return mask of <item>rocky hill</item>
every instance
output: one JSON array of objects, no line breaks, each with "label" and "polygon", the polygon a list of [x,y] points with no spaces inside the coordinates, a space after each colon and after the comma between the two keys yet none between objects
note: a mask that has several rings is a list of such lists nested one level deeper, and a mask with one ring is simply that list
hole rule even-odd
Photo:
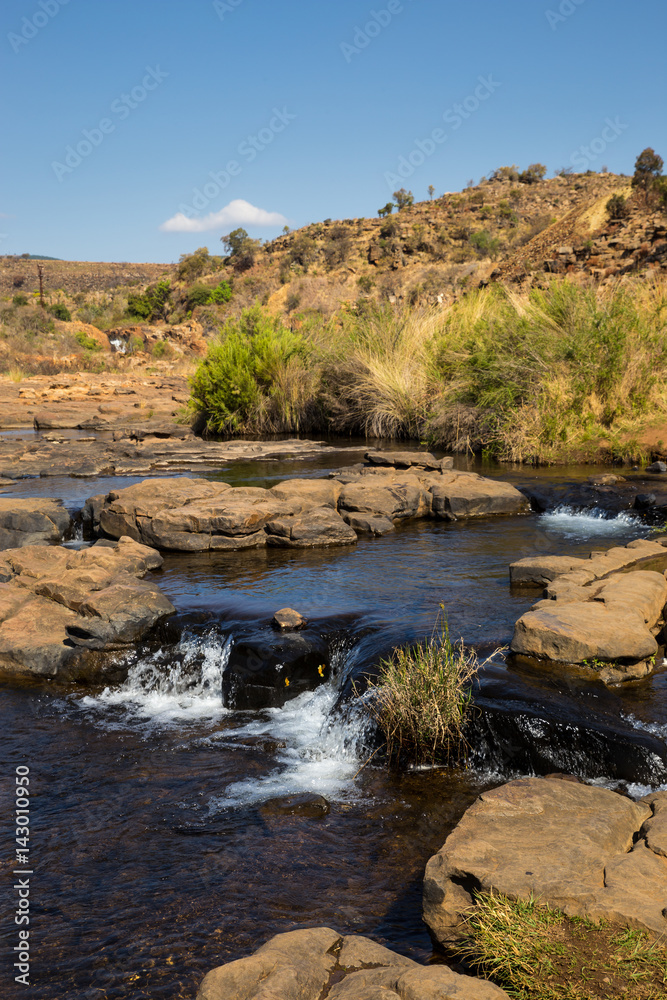
[{"label": "rocky hill", "polygon": [[120,286],[136,285],[143,286],[173,272],[173,266],[168,264],[87,262],[42,259],[38,260],[14,256],[2,256],[0,260],[0,297],[10,296],[18,292],[28,294],[39,291],[38,263],[42,266],[44,290],[51,292],[61,290],[69,295],[80,293],[113,289]]}]

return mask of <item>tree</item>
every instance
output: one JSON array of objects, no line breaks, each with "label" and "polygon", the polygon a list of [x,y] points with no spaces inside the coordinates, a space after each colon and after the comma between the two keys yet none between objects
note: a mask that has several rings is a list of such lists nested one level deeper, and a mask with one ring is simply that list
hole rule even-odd
[{"label": "tree", "polygon": [[625,198],[618,193],[611,196],[605,205],[609,220],[616,220],[626,218],[629,214],[629,209]]},{"label": "tree", "polygon": [[661,176],[664,163],[663,159],[651,148],[647,147],[638,156],[635,162],[635,171],[632,180],[632,186],[642,190],[646,197],[650,192],[658,178]]},{"label": "tree", "polygon": [[427,189],[429,197],[429,200],[433,200],[433,195],[434,197],[435,190],[434,185],[430,184]]},{"label": "tree", "polygon": [[414,204],[414,196],[412,192],[408,191],[404,188],[402,188],[397,191],[393,192],[393,197],[397,206],[399,211]]},{"label": "tree", "polygon": [[519,183],[532,184],[543,180],[547,172],[547,168],[545,165],[538,163],[532,163],[526,170],[519,174]]},{"label": "tree", "polygon": [[188,281],[192,281],[200,277],[207,269],[210,262],[209,252],[207,247],[201,247],[190,254],[182,254],[179,259],[177,270],[177,276],[179,280]]},{"label": "tree", "polygon": [[395,206],[393,202],[387,202],[384,207],[378,210],[378,216],[382,218],[392,214]]},{"label": "tree", "polygon": [[256,256],[261,247],[260,242],[249,237],[247,231],[242,228],[237,228],[228,234],[221,237],[221,241],[231,259],[232,266],[238,271],[249,270],[254,264]]}]

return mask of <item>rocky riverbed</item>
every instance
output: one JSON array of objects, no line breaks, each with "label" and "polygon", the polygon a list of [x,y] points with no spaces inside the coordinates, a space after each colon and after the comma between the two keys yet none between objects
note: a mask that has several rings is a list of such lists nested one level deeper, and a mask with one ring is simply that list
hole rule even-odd
[{"label": "rocky riverbed", "polygon": [[[166,468],[113,464],[85,479],[40,452],[89,448],[88,461],[95,463],[97,442],[74,443],[7,437],[7,468],[24,455],[54,473],[9,478],[0,515],[6,546],[0,558],[7,613],[0,626],[4,747],[17,761],[27,758],[39,795],[39,822],[54,832],[47,843],[41,835],[40,877],[44,901],[54,914],[40,946],[44,964],[37,1000],[56,988],[79,1000],[93,989],[110,998],[119,990],[192,1000],[197,988],[216,990],[242,965],[244,988],[277,956],[275,973],[350,998],[377,989],[402,1000],[427,991],[495,990],[432,962],[431,941],[420,917],[423,872],[478,796],[518,775],[563,772],[610,786],[597,790],[631,807],[629,852],[615,841],[597,863],[612,866],[627,854],[661,857],[650,821],[662,814],[660,786],[667,786],[667,705],[659,612],[665,579],[656,563],[665,551],[630,494],[616,494],[616,509],[595,507],[589,470],[567,472],[587,502],[566,509],[554,473],[493,470],[421,452],[299,442],[213,442],[148,435],[137,424],[130,437],[100,439],[118,447],[190,449]],[[579,605],[617,611],[630,606],[658,652],[650,672],[606,679],[599,667],[541,656],[495,657],[478,679],[469,734],[469,768],[387,775],[356,697],[366,676],[395,645],[428,634],[439,602],[447,607],[452,632],[483,652],[511,643],[514,625],[527,615]],[[278,608],[302,612],[282,629],[274,619]],[[538,493],[554,499],[542,512],[528,499]],[[204,458],[204,449],[219,449],[219,459]],[[582,818],[599,807],[578,804]],[[523,804],[524,823],[537,812]],[[584,569],[592,578],[567,578]],[[560,826],[575,823],[571,809]]]}]

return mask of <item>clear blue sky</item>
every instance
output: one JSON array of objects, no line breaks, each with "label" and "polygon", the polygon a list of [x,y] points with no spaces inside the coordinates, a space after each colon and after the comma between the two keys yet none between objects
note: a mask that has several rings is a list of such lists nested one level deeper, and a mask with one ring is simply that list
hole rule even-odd
[{"label": "clear blue sky", "polygon": [[203,244],[218,251],[220,236],[240,224],[261,239],[324,218],[371,216],[390,198],[400,163],[406,176],[401,182],[423,200],[431,183],[438,193],[457,189],[502,164],[544,162],[551,171],[566,165],[631,173],[637,152],[650,144],[667,160],[666,94],[667,90],[667,5],[664,0],[486,0],[215,0],[3,0],[0,12],[0,69],[4,148],[0,179],[0,253],[35,253],[80,260],[171,261]]}]

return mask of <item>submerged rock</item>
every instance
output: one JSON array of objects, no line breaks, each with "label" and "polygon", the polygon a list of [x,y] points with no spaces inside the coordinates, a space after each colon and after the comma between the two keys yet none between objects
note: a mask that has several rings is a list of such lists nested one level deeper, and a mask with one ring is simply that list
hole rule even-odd
[{"label": "submerged rock", "polygon": [[103,675],[112,664],[108,654],[128,649],[175,609],[155,585],[138,579],[162,564],[162,557],[155,551],[124,537],[116,543],[99,542],[91,548],[78,551],[52,546],[29,546],[3,551],[0,563],[0,672],[9,675],[37,675],[67,680],[88,679]]},{"label": "submerged rock", "polygon": [[609,790],[550,778],[523,778],[483,793],[464,815],[439,852],[426,865],[423,894],[424,919],[436,943],[447,945],[463,936],[465,915],[474,905],[473,889],[502,892],[513,899],[526,900],[532,897],[571,916],[612,922],[644,930],[655,936],[667,934],[667,860],[651,848],[647,835],[662,844],[663,814],[667,792],[658,793],[639,803]]},{"label": "submerged rock", "polygon": [[252,955],[216,968],[206,975],[197,994],[197,1000],[318,1000],[325,996],[333,1000],[429,1000],[507,1000],[507,994],[497,986],[482,980],[458,974],[443,965],[423,966],[361,935],[342,935],[329,928],[321,927],[292,931],[276,935]]},{"label": "submerged rock", "polygon": [[330,657],[328,641],[318,629],[312,627],[278,634],[273,628],[258,629],[236,636],[222,680],[223,699],[226,706],[237,710],[260,709],[268,707],[279,707],[305,691],[313,690],[330,678]]}]

